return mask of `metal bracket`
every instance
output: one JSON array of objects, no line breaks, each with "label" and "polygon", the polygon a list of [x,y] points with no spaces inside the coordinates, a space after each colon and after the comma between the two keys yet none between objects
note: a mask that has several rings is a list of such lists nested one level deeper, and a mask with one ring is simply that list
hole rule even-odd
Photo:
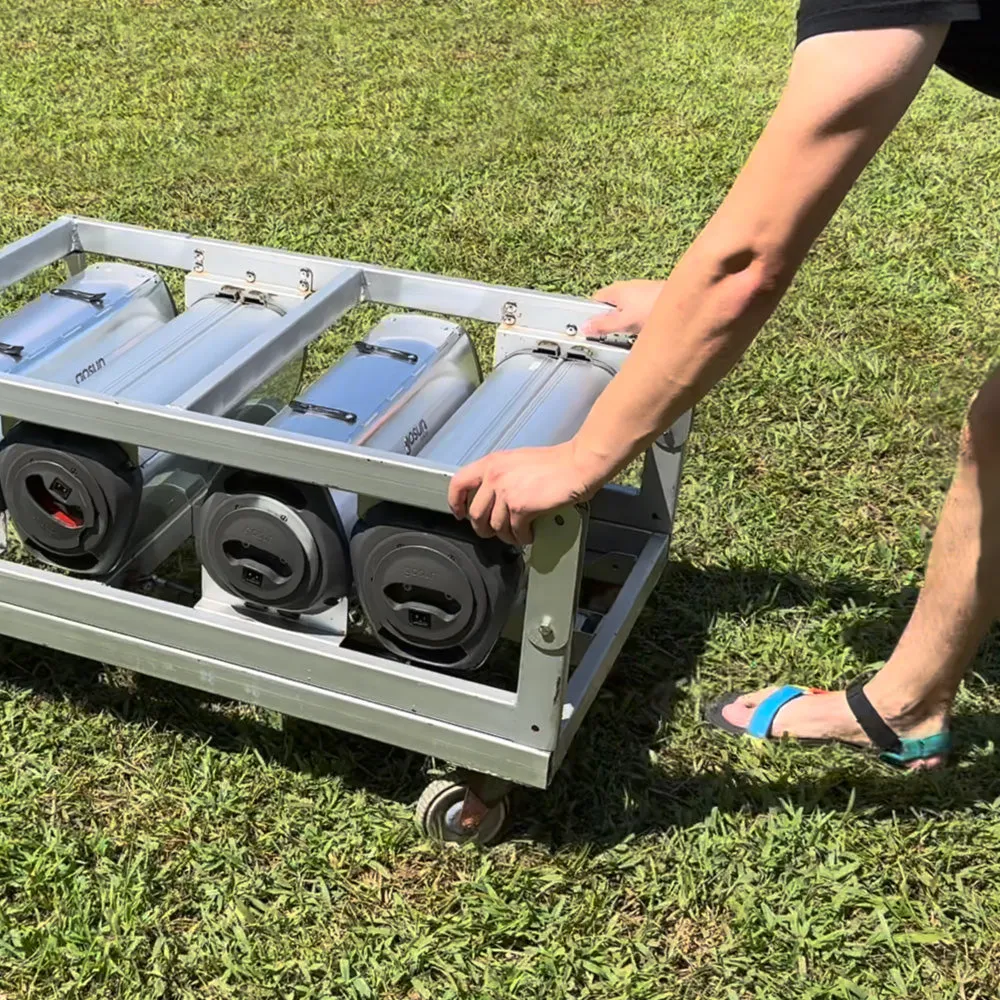
[{"label": "metal bracket", "polygon": [[77,250],[66,255],[64,262],[70,276],[74,276],[83,272],[87,265],[87,259],[86,254],[81,251]]}]

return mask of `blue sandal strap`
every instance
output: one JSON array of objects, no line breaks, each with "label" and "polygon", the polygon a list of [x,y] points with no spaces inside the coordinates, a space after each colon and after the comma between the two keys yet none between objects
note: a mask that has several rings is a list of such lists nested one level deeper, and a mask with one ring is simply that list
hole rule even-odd
[{"label": "blue sandal strap", "polygon": [[798,698],[811,693],[809,689],[793,685],[787,685],[774,692],[758,705],[751,718],[745,730],[747,734],[758,739],[767,739],[770,735],[770,731],[775,718],[780,709],[790,702]]},{"label": "blue sandal strap", "polygon": [[947,756],[952,748],[952,736],[950,731],[945,731],[923,738],[903,738],[899,740],[900,750],[892,752],[884,752],[880,755],[882,759],[889,763],[901,765],[938,756]]}]

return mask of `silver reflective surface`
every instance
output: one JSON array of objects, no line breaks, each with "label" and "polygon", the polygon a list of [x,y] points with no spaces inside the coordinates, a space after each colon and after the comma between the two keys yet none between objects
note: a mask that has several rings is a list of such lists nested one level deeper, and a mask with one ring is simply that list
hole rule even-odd
[{"label": "silver reflective surface", "polygon": [[[93,374],[131,349],[148,334],[174,317],[175,309],[168,290],[159,276],[149,270],[119,263],[94,264],[62,284],[55,292],[46,292],[0,322],[0,343],[19,351],[19,356],[0,354],[0,372],[27,375],[69,386],[83,384]],[[74,293],[80,297],[65,296],[59,292]],[[84,296],[97,297],[88,302]]]},{"label": "silver reflective surface", "polygon": [[421,453],[424,458],[450,465],[461,466],[498,450],[559,444],[569,440],[578,430],[594,402],[613,377],[613,373],[599,363],[583,359],[559,357],[539,352],[525,352],[510,355],[499,364],[475,393],[455,414]]},{"label": "silver reflective surface", "polygon": [[318,407],[355,417],[353,421],[329,416],[315,409],[304,412],[283,411],[270,426],[332,441],[357,444],[404,454],[415,454],[429,437],[449,419],[481,380],[473,345],[460,326],[425,315],[403,315],[387,316],[297,401],[307,408]]},{"label": "silver reflective surface", "polygon": [[282,314],[265,305],[212,296],[199,300],[175,319],[138,344],[116,365],[109,364],[87,381],[87,390],[139,402],[170,405],[194,384],[210,374],[267,327],[277,322]]}]

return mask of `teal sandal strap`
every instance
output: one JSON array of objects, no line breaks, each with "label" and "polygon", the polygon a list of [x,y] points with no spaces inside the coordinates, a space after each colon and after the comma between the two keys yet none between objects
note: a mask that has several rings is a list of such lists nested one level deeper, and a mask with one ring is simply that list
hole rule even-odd
[{"label": "teal sandal strap", "polygon": [[948,730],[922,738],[899,738],[900,749],[896,751],[886,751],[880,754],[881,759],[891,764],[902,765],[939,756],[947,756],[952,748],[952,735]]},{"label": "teal sandal strap", "polygon": [[745,730],[748,735],[758,739],[769,739],[771,728],[778,711],[790,702],[798,698],[811,693],[809,689],[793,685],[787,685],[774,692],[758,705],[751,718]]},{"label": "teal sandal strap", "polygon": [[937,756],[947,755],[951,749],[952,743],[951,732],[945,731],[923,738],[902,738],[885,721],[871,703],[864,690],[866,678],[858,678],[849,685],[846,693],[848,705],[860,727],[880,752],[880,759],[888,763],[899,766]]}]

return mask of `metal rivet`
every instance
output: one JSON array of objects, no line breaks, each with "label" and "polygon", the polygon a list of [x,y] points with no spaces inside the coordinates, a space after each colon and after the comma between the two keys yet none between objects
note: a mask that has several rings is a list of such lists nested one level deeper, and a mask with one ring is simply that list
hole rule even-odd
[{"label": "metal rivet", "polygon": [[563,526],[565,523],[565,518],[561,515],[557,515],[555,518],[555,523],[559,526]]},{"label": "metal rivet", "polygon": [[536,629],[538,636],[545,642],[552,642],[555,637],[553,625],[553,620],[551,616],[545,615],[540,619]]},{"label": "metal rivet", "polygon": [[247,283],[254,283],[256,280],[256,276],[255,272],[248,270],[245,275]]}]

